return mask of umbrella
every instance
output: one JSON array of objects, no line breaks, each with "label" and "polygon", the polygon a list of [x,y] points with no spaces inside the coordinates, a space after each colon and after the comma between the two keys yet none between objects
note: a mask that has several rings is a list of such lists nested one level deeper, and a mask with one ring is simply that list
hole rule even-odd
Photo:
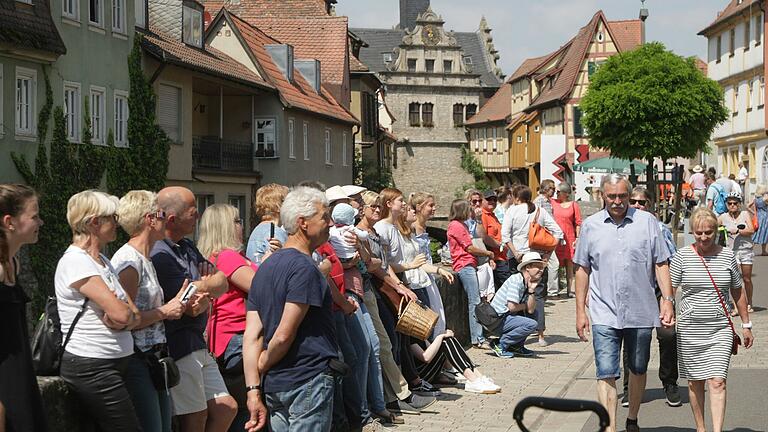
[{"label": "umbrella", "polygon": [[630,175],[630,165],[634,165],[635,174],[640,175],[646,170],[647,165],[638,161],[631,161],[624,159],[620,159],[612,157],[604,157],[591,160],[573,166],[574,172],[593,173],[616,173]]}]

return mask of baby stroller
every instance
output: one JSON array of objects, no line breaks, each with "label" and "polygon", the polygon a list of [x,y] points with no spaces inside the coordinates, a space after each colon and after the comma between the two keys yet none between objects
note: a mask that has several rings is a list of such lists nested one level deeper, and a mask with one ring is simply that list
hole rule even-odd
[{"label": "baby stroller", "polygon": [[513,416],[518,426],[522,432],[530,432],[523,424],[523,419],[525,410],[531,407],[537,407],[545,410],[563,412],[569,412],[592,411],[598,415],[599,423],[599,432],[604,432],[609,425],[610,421],[608,413],[603,406],[597,402],[584,400],[566,399],[542,397],[526,397],[517,404],[514,409]]}]

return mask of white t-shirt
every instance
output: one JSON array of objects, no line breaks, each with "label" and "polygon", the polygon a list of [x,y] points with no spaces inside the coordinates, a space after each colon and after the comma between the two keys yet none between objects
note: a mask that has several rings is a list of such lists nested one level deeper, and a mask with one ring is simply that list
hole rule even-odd
[{"label": "white t-shirt", "polygon": [[[62,334],[65,337],[74,318],[81,309],[85,298],[79,291],[71,287],[71,284],[93,276],[100,276],[108,287],[120,300],[125,300],[127,296],[120,284],[116,273],[110,262],[105,256],[101,255],[102,265],[100,265],[81,248],[70,245],[58,263],[54,278],[58,312],[60,317]],[[117,331],[109,328],[101,321],[105,311],[93,301],[88,301],[85,311],[77,323],[65,350],[70,353],[82,357],[105,359],[123,358],[133,353],[133,339],[130,331]]]},{"label": "white t-shirt", "polygon": [[[155,269],[151,261],[140,253],[130,244],[124,244],[113,256],[111,262],[115,269],[117,275],[128,267],[132,267],[139,276],[139,282],[138,291],[133,303],[141,311],[149,311],[163,306],[164,294],[158,281]],[[163,321],[157,321],[149,326],[133,331],[134,344],[144,352],[156,344],[166,343],[165,329]]]},{"label": "white t-shirt", "polygon": [[[530,226],[537,212],[528,213],[528,208],[527,204],[520,204],[518,205],[510,206],[505,215],[502,225],[502,243],[505,244],[511,241],[516,249],[519,253],[525,253],[530,251],[528,241]],[[552,216],[545,210],[538,208],[538,223],[548,230],[556,239],[561,240],[563,237],[563,232],[554,220]]]},{"label": "white t-shirt", "polygon": [[351,233],[357,236],[360,241],[367,241],[368,237],[368,232],[357,228],[351,225],[346,226],[334,226],[330,228],[329,237],[329,241],[339,259],[349,259],[353,258],[356,252],[356,248],[348,243],[345,238],[345,233]]},{"label": "white t-shirt", "polygon": [[373,227],[379,237],[383,255],[387,265],[390,263],[403,264],[402,246],[400,243],[401,237],[399,232],[394,225],[384,220],[380,220]]}]

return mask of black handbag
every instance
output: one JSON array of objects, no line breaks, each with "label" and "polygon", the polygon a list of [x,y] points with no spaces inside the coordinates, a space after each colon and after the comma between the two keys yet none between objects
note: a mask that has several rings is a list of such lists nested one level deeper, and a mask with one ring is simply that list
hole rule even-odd
[{"label": "black handbag", "polygon": [[74,318],[66,336],[62,342],[61,323],[57,307],[57,301],[55,297],[49,297],[46,302],[44,311],[35,327],[31,345],[33,366],[37,376],[58,376],[60,371],[61,358],[65,348],[71,337],[77,323],[85,311],[88,301],[87,297],[84,301],[80,310]]},{"label": "black handbag", "polygon": [[180,372],[174,360],[167,353],[164,349],[154,350],[143,352],[134,346],[135,355],[146,364],[154,387],[159,391],[165,391],[178,385],[180,381]]},{"label": "black handbag", "polygon": [[499,315],[488,301],[481,301],[475,308],[475,314],[478,321],[487,331],[493,333],[501,326],[507,314]]}]

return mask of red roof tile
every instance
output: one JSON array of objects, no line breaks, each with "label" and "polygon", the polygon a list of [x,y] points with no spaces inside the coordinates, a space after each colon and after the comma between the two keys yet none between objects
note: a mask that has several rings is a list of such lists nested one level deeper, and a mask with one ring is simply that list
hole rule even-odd
[{"label": "red roof tile", "polygon": [[282,43],[233,14],[226,12],[224,18],[228,18],[254,56],[266,75],[265,79],[277,88],[287,105],[298,108],[327,117],[350,123],[358,123],[354,116],[347,110],[336,102],[332,95],[326,90],[325,86],[321,86],[321,94],[316,93],[313,88],[298,71],[294,71],[294,82],[290,82],[279,69],[266,49],[265,45]]},{"label": "red roof tile", "polygon": [[150,24],[150,32],[143,33],[142,44],[143,48],[160,59],[180,66],[197,70],[209,74],[251,85],[273,89],[275,88],[245,66],[222,52],[210,46],[206,46],[205,50],[198,49],[187,45],[176,39],[165,34]]},{"label": "red roof tile", "polygon": [[504,121],[511,113],[511,105],[512,85],[508,83],[504,83],[497,91],[481,108],[474,116],[467,120],[465,124],[469,126],[493,122]]},{"label": "red roof tile", "polygon": [[322,82],[341,85],[348,74],[348,17],[297,18],[240,17],[250,24],[256,27],[273,38],[285,43],[293,45],[296,58],[312,58],[321,61]]},{"label": "red roof tile", "polygon": [[701,70],[704,75],[707,76],[708,70],[708,64],[700,58],[696,57],[695,60],[696,67],[700,70]]},{"label": "red roof tile", "polygon": [[515,81],[534,72],[548,59],[558,52],[563,48],[562,48],[544,56],[526,59],[518,68],[506,81],[508,83]]},{"label": "red roof tile", "polygon": [[731,0],[724,10],[718,12],[717,16],[713,22],[699,32],[698,35],[702,35],[706,36],[711,29],[719,24],[729,20],[743,10],[751,8],[755,12],[759,11],[761,0],[749,0],[739,3],[739,0]]},{"label": "red roof tile", "polygon": [[274,17],[301,17],[328,16],[325,0],[238,0],[234,1],[230,0],[200,0],[207,10],[213,15],[219,11],[223,6],[247,21],[251,18]]},{"label": "red roof tile", "polygon": [[641,33],[642,23],[638,18],[633,20],[609,21],[607,24],[617,46],[620,52],[629,51],[640,45],[641,41]]}]

